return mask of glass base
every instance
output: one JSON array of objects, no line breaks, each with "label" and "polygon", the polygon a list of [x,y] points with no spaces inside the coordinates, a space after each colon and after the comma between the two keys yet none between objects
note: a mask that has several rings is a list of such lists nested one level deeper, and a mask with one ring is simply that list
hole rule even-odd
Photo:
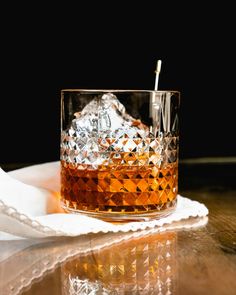
[{"label": "glass base", "polygon": [[165,204],[165,208],[161,207],[163,208],[160,210],[155,210],[139,213],[138,212],[130,213],[124,212],[126,213],[118,212],[96,212],[80,210],[69,207],[62,201],[61,202],[61,206],[67,213],[82,214],[83,214],[87,216],[96,218],[109,222],[122,222],[143,221],[150,221],[154,219],[159,219],[167,216],[171,214],[175,210],[177,203],[177,198],[173,199],[175,200],[170,201]]}]

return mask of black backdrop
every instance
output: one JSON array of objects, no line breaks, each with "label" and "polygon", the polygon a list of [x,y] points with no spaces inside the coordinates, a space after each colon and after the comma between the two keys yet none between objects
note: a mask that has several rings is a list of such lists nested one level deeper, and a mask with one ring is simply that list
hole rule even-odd
[{"label": "black backdrop", "polygon": [[108,7],[106,11],[98,7],[85,9],[81,8],[57,11],[55,10],[35,9],[30,13],[18,13],[17,9],[9,12],[10,27],[4,24],[2,38],[2,46],[1,129],[1,144],[0,163],[45,162],[59,159],[60,121],[60,90],[66,88],[153,89],[155,77],[154,71],[157,59],[161,59],[163,63],[159,83],[159,89],[179,90],[181,94],[180,147],[180,158],[190,158],[216,156],[235,156],[236,147],[235,132],[235,93],[234,89],[235,79],[235,65],[234,26],[230,8],[214,7],[209,9],[197,7],[179,13],[174,10],[159,10],[155,7],[145,7],[136,5],[130,12],[127,8],[119,10],[115,7]]}]

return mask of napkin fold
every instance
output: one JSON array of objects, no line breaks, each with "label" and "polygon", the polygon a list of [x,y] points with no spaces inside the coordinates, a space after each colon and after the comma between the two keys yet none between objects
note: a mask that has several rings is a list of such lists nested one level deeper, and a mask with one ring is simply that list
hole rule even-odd
[{"label": "napkin fold", "polygon": [[80,214],[72,214],[64,213],[60,207],[59,200],[59,162],[51,162],[27,167],[7,173],[0,168],[0,231],[16,236],[24,238],[42,238],[46,237],[77,236],[93,233],[124,232],[155,228],[160,231],[166,230],[167,226],[170,230],[170,224],[172,229],[183,226],[178,222],[184,220],[189,220],[189,227],[192,226],[191,218],[200,218],[208,215],[208,210],[205,205],[182,196],[178,195],[178,200],[176,210],[170,215],[164,218],[141,222],[132,222],[121,224],[114,224]]}]

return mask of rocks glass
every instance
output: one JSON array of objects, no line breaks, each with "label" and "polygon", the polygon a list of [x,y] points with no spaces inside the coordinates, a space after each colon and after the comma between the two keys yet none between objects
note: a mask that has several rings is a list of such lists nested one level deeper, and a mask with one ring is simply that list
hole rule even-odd
[{"label": "rocks glass", "polygon": [[81,213],[109,221],[137,221],[163,217],[171,213],[176,206],[178,189],[178,158],[180,93],[175,91],[127,90],[91,90],[70,89],[61,91],[61,150],[60,154],[61,164],[61,205],[68,212]]}]

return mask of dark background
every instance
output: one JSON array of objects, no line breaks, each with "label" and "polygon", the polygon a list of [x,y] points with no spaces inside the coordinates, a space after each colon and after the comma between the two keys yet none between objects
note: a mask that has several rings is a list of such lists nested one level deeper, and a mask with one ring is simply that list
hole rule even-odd
[{"label": "dark background", "polygon": [[0,109],[1,113],[1,141],[0,164],[11,163],[36,163],[59,160],[60,126],[60,90],[66,88],[154,89],[156,60],[161,59],[163,63],[159,83],[159,89],[179,90],[181,94],[180,147],[180,158],[217,157],[235,156],[236,147],[235,132],[235,44],[235,38],[233,10],[229,7],[208,7],[193,6],[178,9],[172,6],[166,9],[135,4],[130,10],[127,6],[119,7],[114,3],[101,7],[92,3],[86,7],[54,7],[50,10],[42,7],[27,7],[27,11],[16,7],[3,10],[5,17],[2,28],[1,80],[2,80]]}]

